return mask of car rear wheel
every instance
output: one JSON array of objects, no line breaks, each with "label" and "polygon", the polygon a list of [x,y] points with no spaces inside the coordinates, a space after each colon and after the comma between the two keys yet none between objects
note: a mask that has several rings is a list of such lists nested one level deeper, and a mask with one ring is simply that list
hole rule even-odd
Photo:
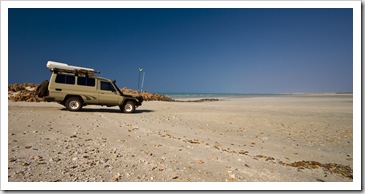
[{"label": "car rear wheel", "polygon": [[77,111],[81,109],[82,107],[82,100],[78,97],[71,97],[67,99],[65,103],[66,108],[70,111]]},{"label": "car rear wheel", "polygon": [[127,102],[123,104],[124,105],[119,108],[125,113],[131,113],[135,111],[135,103],[132,101],[127,101]]}]

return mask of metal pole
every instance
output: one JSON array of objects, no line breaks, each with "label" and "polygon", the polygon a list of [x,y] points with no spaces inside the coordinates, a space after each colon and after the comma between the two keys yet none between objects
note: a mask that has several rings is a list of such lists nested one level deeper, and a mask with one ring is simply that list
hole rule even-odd
[{"label": "metal pole", "polygon": [[138,72],[139,70],[138,83],[138,92],[140,88],[140,74],[141,72],[139,68]]},{"label": "metal pole", "polygon": [[142,93],[144,82],[145,72],[143,72],[142,80],[141,91]]}]

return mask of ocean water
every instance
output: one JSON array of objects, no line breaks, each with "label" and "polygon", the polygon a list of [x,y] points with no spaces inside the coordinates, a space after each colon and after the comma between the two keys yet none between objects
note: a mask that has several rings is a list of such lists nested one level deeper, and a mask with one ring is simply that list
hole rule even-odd
[{"label": "ocean water", "polygon": [[162,93],[162,94],[171,98],[179,100],[180,99],[205,99],[212,98],[225,99],[240,98],[259,97],[265,97],[284,96],[288,94],[251,94],[231,93]]},{"label": "ocean water", "polygon": [[353,96],[352,93],[307,93],[309,94],[304,93],[272,94],[257,94],[251,93],[247,94],[237,93],[159,93],[177,100],[188,100],[207,99],[211,98],[222,99],[247,98],[258,97],[299,97],[304,98],[302,97],[310,98],[314,97],[319,98],[329,98],[327,97],[335,98],[339,98],[348,99],[352,100]]}]

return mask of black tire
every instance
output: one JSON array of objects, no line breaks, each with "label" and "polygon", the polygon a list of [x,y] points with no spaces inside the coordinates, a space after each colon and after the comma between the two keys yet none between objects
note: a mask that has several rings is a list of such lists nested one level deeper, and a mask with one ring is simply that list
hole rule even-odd
[{"label": "black tire", "polygon": [[67,99],[65,103],[66,108],[70,111],[78,111],[82,108],[83,102],[79,97],[71,97]]},{"label": "black tire", "polygon": [[124,113],[132,113],[134,112],[136,107],[135,106],[135,102],[133,101],[127,101],[127,102],[123,104],[120,108]]},{"label": "black tire", "polygon": [[47,96],[48,96],[48,88],[49,82],[48,80],[44,80],[41,84],[41,85],[38,86],[36,92],[37,92],[37,96],[40,98]]}]

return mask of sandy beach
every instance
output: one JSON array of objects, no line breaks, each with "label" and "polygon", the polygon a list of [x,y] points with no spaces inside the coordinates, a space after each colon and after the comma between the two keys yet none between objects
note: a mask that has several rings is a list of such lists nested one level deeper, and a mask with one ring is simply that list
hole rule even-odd
[{"label": "sandy beach", "polygon": [[352,182],[353,156],[353,106],[352,95],[290,95],[273,97],[227,98],[219,101],[207,102],[171,102],[147,101],[133,114],[122,114],[118,107],[85,106],[80,112],[70,112],[57,103],[35,102],[9,102],[8,109],[8,182],[15,182],[226,182]]}]

